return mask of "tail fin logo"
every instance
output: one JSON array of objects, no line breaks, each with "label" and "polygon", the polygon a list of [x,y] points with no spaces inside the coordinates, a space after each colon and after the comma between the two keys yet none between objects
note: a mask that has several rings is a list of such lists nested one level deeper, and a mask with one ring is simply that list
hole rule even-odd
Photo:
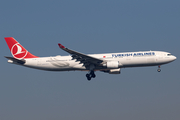
[{"label": "tail fin logo", "polygon": [[23,59],[25,56],[26,58],[26,56],[28,52],[25,48],[24,48],[18,43],[17,43],[13,45],[11,49],[11,52],[14,58]]}]

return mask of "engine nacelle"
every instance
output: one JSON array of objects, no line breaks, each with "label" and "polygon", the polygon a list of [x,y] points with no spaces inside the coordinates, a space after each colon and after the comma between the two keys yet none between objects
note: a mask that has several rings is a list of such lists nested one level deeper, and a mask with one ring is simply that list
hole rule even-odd
[{"label": "engine nacelle", "polygon": [[119,62],[120,61],[109,61],[106,63],[106,67],[109,68],[118,68]]},{"label": "engine nacelle", "polygon": [[118,69],[111,69],[109,70],[109,74],[120,74],[120,68]]}]

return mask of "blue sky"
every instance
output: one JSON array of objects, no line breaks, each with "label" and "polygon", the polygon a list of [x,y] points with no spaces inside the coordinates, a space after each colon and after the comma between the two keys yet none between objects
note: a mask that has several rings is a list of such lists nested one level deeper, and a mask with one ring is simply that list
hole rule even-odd
[{"label": "blue sky", "polygon": [[[2,0],[0,6],[0,47],[1,65],[0,70],[1,74],[0,85],[0,119],[3,120],[37,120],[41,119],[48,120],[58,120],[60,119],[67,120],[71,119],[76,120],[90,120],[94,119],[113,120],[117,120],[121,119],[126,120],[161,120],[159,119],[167,120],[171,119],[176,120],[180,120],[180,76],[179,78],[180,65],[179,60],[180,56],[179,52],[180,36],[180,9],[178,0],[154,0],[148,1],[140,0],[136,1],[132,0],[75,0],[55,0],[51,1],[47,0],[40,1],[30,0],[32,1],[15,0]],[[158,50],[170,52],[176,56],[177,60],[167,65],[163,65],[160,73],[157,72],[157,67],[129,68],[122,69],[121,75],[111,75],[99,72],[96,72],[97,77],[91,81],[87,81],[85,76],[86,72],[73,71],[71,72],[50,72],[31,69],[15,65],[8,64],[4,56],[11,56],[10,52],[3,37],[13,37],[17,40],[27,49],[32,53],[38,56],[43,56],[67,55],[69,54],[59,49],[57,44],[60,43],[67,47],[86,54],[93,53],[124,52],[150,50]]]}]

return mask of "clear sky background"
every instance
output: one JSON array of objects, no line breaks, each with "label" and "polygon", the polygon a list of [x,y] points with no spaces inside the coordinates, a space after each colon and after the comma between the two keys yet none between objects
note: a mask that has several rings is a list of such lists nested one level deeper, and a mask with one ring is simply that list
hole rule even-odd
[{"label": "clear sky background", "polygon": [[[174,0],[87,0],[41,0],[43,1],[31,0],[27,1],[23,0],[1,0],[0,5],[0,54],[1,58],[0,77],[0,120],[93,120],[180,120],[180,77],[179,72],[180,46],[180,0]],[[85,76],[86,72],[73,71],[71,72],[54,72],[42,71],[9,64],[4,56],[11,56],[9,49],[6,44],[4,37],[13,37],[17,40],[27,49],[32,53],[40,57],[46,56],[69,55],[60,49],[57,44],[61,43],[71,49],[87,54],[91,53],[126,52],[149,50],[157,50],[170,52],[177,57],[177,61],[161,66],[162,70],[159,74],[156,67],[130,68],[123,68],[120,75],[110,75],[106,73],[96,72],[97,77],[89,82]]]}]

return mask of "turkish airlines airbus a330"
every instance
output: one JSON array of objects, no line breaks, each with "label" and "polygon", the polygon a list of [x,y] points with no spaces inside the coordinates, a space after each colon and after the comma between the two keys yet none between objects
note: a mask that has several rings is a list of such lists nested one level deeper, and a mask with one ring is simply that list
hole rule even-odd
[{"label": "turkish airlines airbus a330", "polygon": [[121,68],[132,67],[153,66],[158,66],[158,72],[160,72],[161,71],[160,66],[161,65],[169,63],[175,60],[176,58],[175,56],[171,55],[171,53],[160,51],[149,51],[131,52],[115,53],[93,54],[88,54],[88,55],[81,53],[75,51],[67,48],[60,44],[58,44],[61,49],[72,55],[70,56],[58,56],[60,55],[53,57],[38,57],[34,55],[29,52],[18,42],[12,37],[5,37],[5,39],[13,57],[5,57],[7,58],[9,63],[11,63],[28,67],[42,70],[55,71],[73,71],[71,70],[89,71],[86,75],[87,79],[91,81],[91,78],[95,78],[96,76],[94,72],[96,71],[100,71],[105,72],[111,74],[120,74],[120,72]]}]

